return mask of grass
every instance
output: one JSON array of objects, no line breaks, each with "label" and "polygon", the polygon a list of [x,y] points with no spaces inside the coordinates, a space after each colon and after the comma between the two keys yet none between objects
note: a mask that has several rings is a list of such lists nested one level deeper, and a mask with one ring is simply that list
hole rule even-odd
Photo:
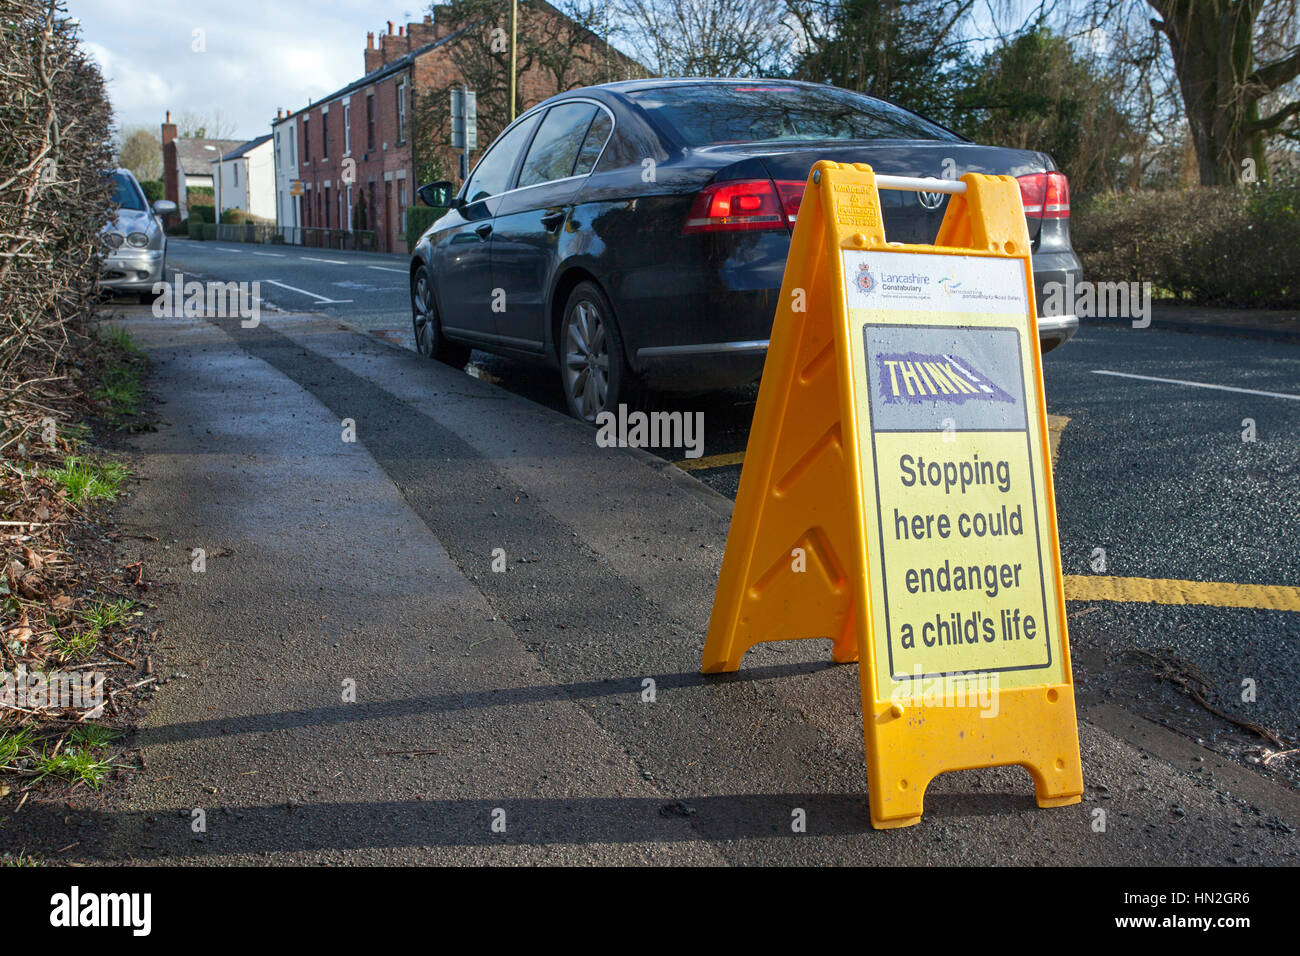
[{"label": "grass", "polygon": [[129,473],[125,466],[118,462],[97,460],[74,455],[67,457],[61,467],[47,470],[44,474],[65,490],[69,498],[78,503],[114,500],[121,492],[121,487]]},{"label": "grass", "polygon": [[54,649],[60,654],[63,659],[76,658],[84,658],[94,651],[98,645],[100,636],[98,630],[91,629],[86,631],[78,631],[70,634],[58,633],[53,642]]},{"label": "grass", "polygon": [[20,850],[17,854],[6,853],[0,853],[0,867],[38,867],[42,865],[39,859],[29,854],[24,850]]},{"label": "grass", "polygon": [[[38,752],[39,739],[31,726],[0,734],[0,770],[36,769],[36,779],[52,776],[63,778],[72,784],[81,780],[97,790],[106,774],[117,766],[104,756],[102,750],[122,735],[118,731],[95,724],[84,724],[75,727],[69,732],[67,745],[58,745],[51,751],[42,746]],[[25,762],[26,767],[19,767],[20,762]]]},{"label": "grass", "polygon": [[12,732],[0,733],[0,771],[16,769],[17,761],[36,743],[36,736],[31,727],[25,727]]},{"label": "grass", "polygon": [[109,367],[105,372],[100,385],[92,394],[95,399],[106,404],[104,415],[109,422],[118,423],[121,428],[125,419],[136,417],[143,389],[141,369],[133,365],[121,364]]},{"label": "grass", "polygon": [[83,724],[73,728],[70,734],[70,739],[75,743],[88,747],[104,747],[121,736],[120,732],[110,728],[95,724]]},{"label": "grass", "polygon": [[94,789],[98,788],[104,776],[116,766],[96,753],[93,746],[71,747],[61,751],[57,750],[51,753],[42,752],[36,759],[39,770],[36,779],[41,779],[51,775],[65,778],[71,783],[84,782]]},{"label": "grass", "polygon": [[119,325],[108,325],[100,328],[98,334],[100,339],[116,346],[123,351],[132,354],[140,354],[141,350],[128,330]]},{"label": "grass", "polygon": [[92,632],[98,632],[115,626],[124,627],[131,617],[137,616],[141,613],[133,610],[136,603],[128,598],[112,602],[101,601],[79,612],[81,619]]},{"label": "grass", "polygon": [[92,397],[104,405],[103,413],[106,420],[120,428],[133,427],[125,420],[137,417],[143,390],[143,352],[129,332],[121,326],[111,325],[100,328],[98,335],[100,339],[119,353],[120,360],[106,368],[98,386],[92,391]]}]

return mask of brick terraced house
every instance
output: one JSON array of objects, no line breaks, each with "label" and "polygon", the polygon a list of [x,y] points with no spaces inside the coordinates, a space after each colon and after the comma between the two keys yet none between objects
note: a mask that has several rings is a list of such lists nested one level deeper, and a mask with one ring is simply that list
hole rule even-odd
[{"label": "brick terraced house", "polygon": [[[391,21],[382,35],[367,34],[363,77],[304,108],[278,114],[271,126],[280,150],[275,164],[278,224],[282,233],[314,246],[325,242],[318,230],[373,230],[378,251],[406,253],[405,210],[416,202],[417,171],[437,171],[441,178],[454,179],[458,163],[449,143],[449,90],[466,82],[480,95],[478,148],[469,158],[475,163],[503,122],[485,118],[485,92],[477,88],[489,81],[504,88],[505,72],[498,67],[503,30],[489,22],[453,23],[449,7],[437,7],[434,14],[396,29]],[[561,67],[548,57],[521,56],[517,98],[520,112],[565,88],[646,74],[643,68],[542,0],[527,0],[520,14],[520,49],[525,48],[524,25],[545,23],[572,40]],[[297,183],[283,181],[295,167]]]}]

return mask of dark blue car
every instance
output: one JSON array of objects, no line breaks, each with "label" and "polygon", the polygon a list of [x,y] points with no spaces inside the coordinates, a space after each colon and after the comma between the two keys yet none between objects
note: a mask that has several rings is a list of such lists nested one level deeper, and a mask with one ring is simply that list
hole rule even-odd
[{"label": "dark blue car", "polygon": [[[868,163],[880,174],[951,178],[970,172],[1013,175],[1021,182],[1040,306],[1045,283],[1080,278],[1080,264],[1070,245],[1068,183],[1045,153],[977,145],[931,121],[884,101],[822,85],[770,80],[657,79],[576,89],[549,99],[520,116],[489,148],[455,197],[450,183],[430,183],[419,190],[425,203],[453,207],[422,236],[410,261],[414,335],[421,354],[463,366],[472,347],[558,367],[570,411],[583,420],[638,400],[645,389],[699,391],[751,382],[761,373],[798,205],[811,167],[818,159]],[[886,234],[891,241],[932,243],[946,208],[946,194],[881,191]],[[1067,340],[1078,327],[1073,314],[1039,317],[1040,342],[1044,352]]]}]

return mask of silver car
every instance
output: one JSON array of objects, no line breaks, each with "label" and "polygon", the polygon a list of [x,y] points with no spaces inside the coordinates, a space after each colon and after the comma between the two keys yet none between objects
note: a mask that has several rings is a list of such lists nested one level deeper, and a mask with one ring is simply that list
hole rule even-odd
[{"label": "silver car", "polygon": [[107,289],[137,294],[143,304],[151,304],[154,299],[153,285],[164,280],[166,252],[166,237],[159,217],[176,211],[176,204],[168,200],[157,200],[151,208],[135,176],[128,169],[118,168],[111,174],[116,212],[114,219],[103,229],[101,236],[104,252],[101,268],[101,286]]}]

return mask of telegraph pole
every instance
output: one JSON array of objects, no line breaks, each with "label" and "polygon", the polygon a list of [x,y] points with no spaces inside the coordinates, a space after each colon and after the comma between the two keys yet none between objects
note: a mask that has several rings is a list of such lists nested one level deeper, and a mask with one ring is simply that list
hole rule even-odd
[{"label": "telegraph pole", "polygon": [[510,60],[509,83],[509,119],[512,123],[516,117],[517,83],[517,34],[518,12],[518,0],[511,0],[510,33],[510,49],[509,54]]}]

